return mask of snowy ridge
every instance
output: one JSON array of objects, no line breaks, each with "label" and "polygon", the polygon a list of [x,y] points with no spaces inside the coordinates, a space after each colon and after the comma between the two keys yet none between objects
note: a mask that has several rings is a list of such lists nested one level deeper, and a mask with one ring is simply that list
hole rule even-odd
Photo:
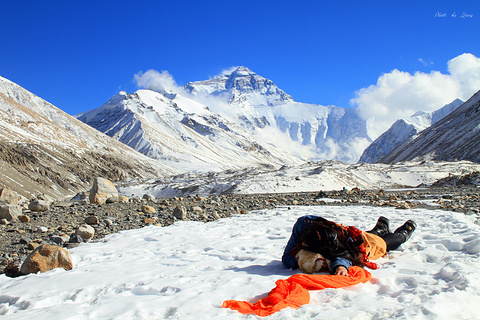
[{"label": "snowy ridge", "polygon": [[82,191],[89,186],[89,178],[102,172],[114,180],[128,178],[145,179],[176,173],[172,169],[141,154],[129,147],[101,133],[12,82],[0,77],[0,140],[2,144],[2,152],[0,156],[0,187],[7,187],[27,197],[41,192],[59,198]]},{"label": "snowy ridge", "polygon": [[259,317],[240,314],[236,311],[221,308],[222,302],[229,299],[255,301],[265,296],[275,285],[275,281],[300,272],[287,269],[281,264],[281,256],[295,222],[301,215],[312,214],[346,225],[353,225],[362,230],[371,230],[380,215],[388,217],[393,230],[410,218],[417,222],[417,231],[398,249],[375,261],[380,265],[380,269],[372,270],[372,281],[347,288],[312,291],[310,303],[297,309],[286,308],[268,317],[272,319],[478,319],[478,298],[480,294],[480,227],[474,223],[475,217],[456,212],[423,209],[399,210],[388,208],[353,206],[316,207],[283,207],[236,216],[207,223],[197,222],[179,222],[167,227],[152,226],[111,235],[101,242],[82,244],[70,251],[74,260],[74,270],[57,269],[41,274],[24,276],[21,280],[0,275],[0,314],[10,319],[118,319],[198,319],[200,314],[204,319],[255,319]]},{"label": "snowy ridge", "polygon": [[480,108],[480,91],[475,94],[466,102],[442,119],[420,133],[413,141],[406,143],[400,145],[390,153],[378,161],[384,163],[389,163],[422,159],[442,161],[446,161],[467,160],[475,162],[480,162],[480,142],[479,138]]},{"label": "snowy ridge", "polygon": [[459,99],[458,99],[433,112],[418,112],[408,118],[398,120],[385,132],[367,147],[360,158],[359,162],[364,162],[373,163],[385,156],[401,144],[405,144],[408,143],[416,138],[420,132],[437,122],[449,114],[464,103]]},{"label": "snowy ridge", "polygon": [[182,171],[216,171],[235,168],[241,168],[266,164],[274,166],[280,166],[285,164],[299,163],[299,160],[265,143],[256,140],[253,136],[242,131],[233,123],[212,112],[204,105],[178,94],[164,94],[148,90],[139,90],[132,94],[120,93],[114,97],[102,107],[77,115],[77,118],[150,157],[177,168]]}]

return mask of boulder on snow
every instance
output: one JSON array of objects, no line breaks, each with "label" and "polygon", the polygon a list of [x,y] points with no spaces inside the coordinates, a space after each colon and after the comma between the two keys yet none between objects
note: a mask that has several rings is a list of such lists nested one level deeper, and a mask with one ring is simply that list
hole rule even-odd
[{"label": "boulder on snow", "polygon": [[25,260],[22,265],[20,269],[21,273],[26,274],[41,272],[45,272],[57,268],[63,268],[66,270],[71,270],[73,267],[73,265],[70,253],[65,249],[61,247],[57,246],[53,246],[48,244],[43,244],[30,253]]},{"label": "boulder on snow", "polygon": [[108,198],[113,197],[118,197],[118,192],[114,184],[110,181],[101,177],[97,177],[94,181],[92,189],[90,190],[89,199],[91,203],[100,204],[104,204]]}]

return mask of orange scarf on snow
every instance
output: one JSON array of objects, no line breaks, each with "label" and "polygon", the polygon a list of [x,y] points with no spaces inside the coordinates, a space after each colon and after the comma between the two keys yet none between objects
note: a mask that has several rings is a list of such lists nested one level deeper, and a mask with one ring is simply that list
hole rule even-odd
[{"label": "orange scarf on snow", "polygon": [[371,278],[371,274],[366,270],[356,266],[349,267],[349,276],[316,274],[318,275],[296,274],[284,280],[281,279],[276,281],[276,287],[269,292],[268,296],[254,303],[250,303],[245,301],[228,300],[223,303],[222,307],[238,311],[245,314],[256,314],[259,316],[267,316],[287,307],[297,308],[310,302],[310,295],[308,290],[321,290],[327,288],[340,288],[367,282]]}]

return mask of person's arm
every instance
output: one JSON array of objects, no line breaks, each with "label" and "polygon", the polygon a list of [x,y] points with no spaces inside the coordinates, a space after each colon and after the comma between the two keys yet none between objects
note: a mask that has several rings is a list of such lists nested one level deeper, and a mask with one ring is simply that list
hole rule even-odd
[{"label": "person's arm", "polygon": [[352,262],[349,260],[345,258],[339,257],[335,257],[332,261],[330,268],[331,268],[331,272],[332,274],[348,276],[348,268],[352,266]]},{"label": "person's arm", "polygon": [[294,255],[290,253],[296,246],[299,238],[303,231],[305,231],[308,227],[313,226],[315,220],[319,217],[311,215],[307,215],[297,219],[296,223],[294,224],[291,236],[286,246],[282,257],[282,261],[284,265],[288,268],[296,269],[298,268],[298,264],[297,260]]}]

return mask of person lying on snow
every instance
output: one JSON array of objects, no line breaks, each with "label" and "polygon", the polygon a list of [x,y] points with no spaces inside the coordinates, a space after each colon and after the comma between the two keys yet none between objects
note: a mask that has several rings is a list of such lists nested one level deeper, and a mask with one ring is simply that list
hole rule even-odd
[{"label": "person lying on snow", "polygon": [[372,230],[365,232],[353,227],[346,227],[314,215],[306,215],[298,219],[293,228],[292,234],[285,248],[282,258],[283,264],[288,268],[296,269],[300,268],[304,273],[325,272],[330,272],[331,274],[347,276],[349,267],[353,265],[362,267],[366,266],[372,269],[377,269],[377,265],[369,261],[385,256],[388,251],[396,249],[403,243],[408,240],[416,228],[416,223],[410,219],[392,233],[389,226],[389,220],[381,216]]}]

